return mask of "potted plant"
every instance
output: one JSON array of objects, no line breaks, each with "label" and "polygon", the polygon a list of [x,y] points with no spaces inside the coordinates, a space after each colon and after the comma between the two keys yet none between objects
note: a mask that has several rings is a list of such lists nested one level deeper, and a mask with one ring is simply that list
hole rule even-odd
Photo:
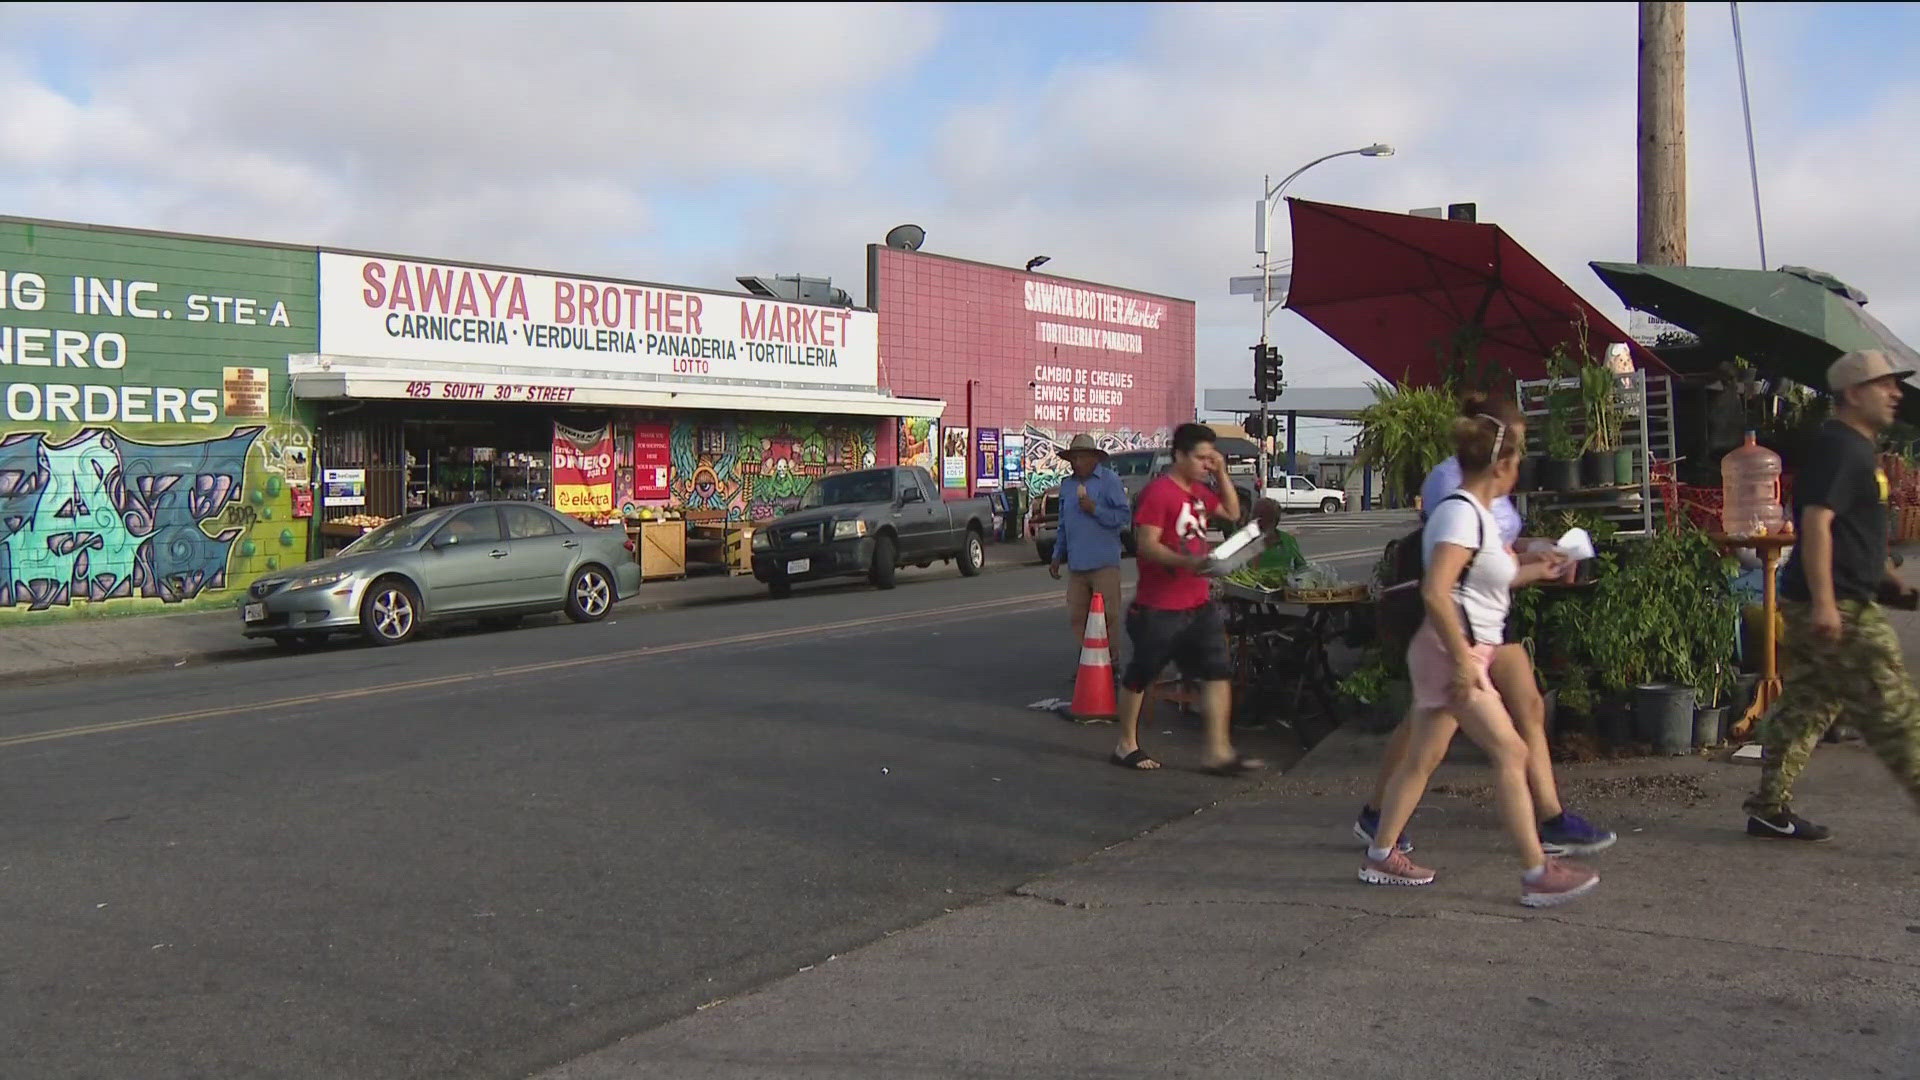
[{"label": "potted plant", "polygon": [[1641,721],[1640,735],[1670,753],[1685,753],[1693,746],[1695,689],[1705,688],[1709,707],[1722,707],[1731,679],[1735,603],[1723,555],[1699,529],[1683,524],[1626,546],[1618,569],[1596,583],[1581,652],[1607,692],[1633,694]]},{"label": "potted plant", "polygon": [[1731,661],[1716,659],[1708,663],[1696,687],[1696,703],[1693,744],[1697,748],[1706,748],[1719,745],[1725,735],[1728,701],[1734,685],[1734,668]]},{"label": "potted plant", "polygon": [[1581,412],[1581,390],[1577,375],[1578,367],[1564,345],[1557,345],[1544,361],[1549,381],[1545,403],[1545,417],[1542,428],[1545,456],[1536,467],[1536,480],[1541,490],[1563,493],[1577,490],[1580,485],[1580,447],[1571,430],[1569,418]]},{"label": "potted plant", "polygon": [[1452,454],[1451,428],[1459,409],[1458,399],[1449,387],[1391,387],[1380,382],[1369,385],[1376,400],[1356,417],[1362,428],[1356,441],[1356,465],[1380,471],[1388,499],[1399,505],[1409,505],[1432,469]]},{"label": "potted plant", "polygon": [[1587,441],[1582,463],[1582,479],[1586,486],[1595,488],[1630,483],[1632,478],[1632,453],[1621,446],[1624,412],[1617,391],[1617,380],[1611,370],[1602,364],[1589,364],[1580,369],[1581,403],[1587,431]]}]

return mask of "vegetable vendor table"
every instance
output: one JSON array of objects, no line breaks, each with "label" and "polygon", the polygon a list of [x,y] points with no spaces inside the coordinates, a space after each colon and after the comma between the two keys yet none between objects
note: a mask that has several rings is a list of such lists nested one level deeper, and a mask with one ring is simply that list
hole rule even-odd
[{"label": "vegetable vendor table", "polygon": [[[1338,678],[1331,665],[1330,646],[1348,633],[1357,614],[1372,608],[1372,591],[1365,585],[1298,591],[1258,589],[1226,580],[1220,587],[1234,664],[1233,693],[1235,716],[1272,712],[1309,746],[1338,724],[1341,714],[1336,702]],[[1312,723],[1302,707],[1309,695],[1319,707],[1318,723]]]}]

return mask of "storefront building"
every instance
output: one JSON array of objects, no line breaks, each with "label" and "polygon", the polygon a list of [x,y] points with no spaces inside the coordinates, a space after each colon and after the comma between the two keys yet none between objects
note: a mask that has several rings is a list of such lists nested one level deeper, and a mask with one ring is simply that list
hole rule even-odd
[{"label": "storefront building", "polygon": [[288,360],[293,392],[316,411],[322,466],[335,486],[321,493],[328,532],[349,536],[362,524],[428,506],[486,498],[532,499],[602,524],[663,512],[699,526],[751,525],[793,509],[815,476],[876,463],[878,432],[903,417],[938,415],[943,402],[898,400],[880,389],[877,317],[866,311],[664,285],[324,250],[317,256],[321,312],[318,350]]},{"label": "storefront building", "polygon": [[954,491],[984,491],[1023,485],[1034,494],[1050,490],[1067,469],[1057,453],[1077,434],[1091,434],[1109,451],[1166,445],[1173,427],[1195,417],[1195,308],[1191,301],[874,244],[868,248],[869,304],[878,310],[880,381],[899,397],[944,400],[940,416],[905,417],[881,438],[902,463],[924,465]]},{"label": "storefront building", "polygon": [[313,250],[0,217],[0,571],[0,625],[77,616],[182,610],[231,605],[255,576],[307,560],[313,432],[286,382],[286,357],[316,348],[317,294]]}]

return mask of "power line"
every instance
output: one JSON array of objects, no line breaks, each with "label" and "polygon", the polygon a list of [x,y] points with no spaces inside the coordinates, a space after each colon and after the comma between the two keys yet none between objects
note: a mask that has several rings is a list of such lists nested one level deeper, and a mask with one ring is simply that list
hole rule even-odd
[{"label": "power line", "polygon": [[1769,266],[1765,251],[1764,230],[1755,145],[1741,27],[1737,0],[1730,0],[1730,9],[1747,143],[1760,259],[1760,269],[1766,270]]}]

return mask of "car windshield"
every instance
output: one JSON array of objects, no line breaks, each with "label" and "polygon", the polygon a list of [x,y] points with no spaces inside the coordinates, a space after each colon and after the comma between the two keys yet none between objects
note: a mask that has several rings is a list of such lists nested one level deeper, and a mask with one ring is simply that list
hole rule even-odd
[{"label": "car windshield", "polygon": [[802,498],[801,509],[811,509],[832,506],[890,502],[893,497],[893,473],[889,470],[840,474],[817,479]]},{"label": "car windshield", "polygon": [[436,509],[395,519],[364,535],[343,550],[342,555],[362,554],[371,552],[407,549],[416,546],[434,531],[447,517],[446,509]]}]

